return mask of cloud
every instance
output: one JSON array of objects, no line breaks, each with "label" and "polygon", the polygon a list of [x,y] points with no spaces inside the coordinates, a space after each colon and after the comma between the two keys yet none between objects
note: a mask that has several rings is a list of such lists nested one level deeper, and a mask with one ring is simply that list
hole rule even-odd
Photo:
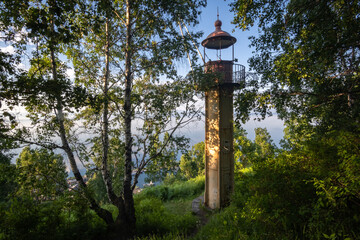
[{"label": "cloud", "polygon": [[0,51],[5,53],[14,54],[15,52],[15,48],[12,46],[8,46],[4,47],[0,47]]},{"label": "cloud", "polygon": [[35,44],[32,40],[31,38],[27,38],[28,34],[29,34],[29,30],[25,29],[27,28],[23,28],[19,31],[15,31],[14,29],[9,30],[5,30],[0,33],[0,43],[5,43],[12,44],[21,41],[22,39],[26,39],[26,44],[28,47],[31,46],[35,46]]},{"label": "cloud", "polygon": [[[284,122],[275,115],[270,117],[265,118],[263,121],[251,120],[247,121],[242,127],[247,131],[247,137],[251,140],[255,140],[255,133],[254,129],[259,127],[267,129],[273,139],[274,143],[278,145],[280,140],[283,138],[284,134],[283,132],[284,128]],[[204,117],[199,121],[194,122],[179,130],[177,134],[184,135],[190,138],[190,144],[191,146],[199,142],[204,141],[205,137],[205,119]]]},{"label": "cloud", "polygon": [[29,69],[25,64],[21,63],[20,62],[17,66],[18,69],[27,70]]},{"label": "cloud", "polygon": [[246,130],[248,134],[248,138],[252,140],[255,139],[255,133],[254,129],[259,127],[267,129],[275,143],[278,144],[281,139],[283,138],[284,134],[283,132],[284,128],[284,122],[275,115],[274,115],[270,117],[266,117],[264,120],[260,121],[254,120],[250,120],[243,125],[244,129]]},{"label": "cloud", "polygon": [[75,77],[75,73],[73,68],[69,68],[66,70],[66,74],[70,79],[74,79]]}]

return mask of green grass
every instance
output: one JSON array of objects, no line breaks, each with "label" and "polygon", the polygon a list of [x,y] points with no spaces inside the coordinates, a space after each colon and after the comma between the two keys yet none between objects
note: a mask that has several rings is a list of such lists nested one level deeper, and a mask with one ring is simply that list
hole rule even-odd
[{"label": "green grass", "polygon": [[169,202],[164,202],[164,206],[166,210],[173,214],[178,215],[183,215],[188,213],[192,211],[191,205],[193,200],[194,199],[177,199],[179,200],[167,201]]},{"label": "green grass", "polygon": [[233,206],[231,206],[224,209],[219,212],[213,214],[210,218],[207,224],[201,228],[195,236],[190,239],[195,240],[200,240],[215,239],[219,240],[238,239],[249,239],[247,235],[243,233],[240,227],[241,221],[239,213],[239,209]]},{"label": "green grass", "polygon": [[191,211],[192,200],[201,194],[204,189],[204,177],[199,177],[186,181],[182,181],[169,184],[164,184],[157,186],[144,189],[142,192],[134,196],[137,222],[137,231],[139,239],[186,239],[186,235],[192,234],[197,225],[198,219]]},{"label": "green grass", "polygon": [[157,186],[146,188],[139,194],[135,195],[135,198],[141,199],[144,198],[151,198],[151,197],[160,199],[165,202],[166,201],[174,200],[179,199],[187,199],[194,198],[198,196],[203,192],[205,185],[205,176],[200,176],[193,179],[183,182],[176,182],[170,185],[166,185],[164,184]]},{"label": "green grass", "polygon": [[[175,214],[165,207],[163,203],[160,199],[154,198],[147,198],[135,202],[136,216],[137,232],[139,236],[147,236],[153,234],[163,235],[171,233],[176,233],[180,232],[185,234],[191,232],[196,225],[197,219],[194,215],[189,212],[185,212],[181,215]],[[175,210],[172,207],[171,210]]]},{"label": "green grass", "polygon": [[184,240],[189,238],[185,235],[181,233],[168,233],[170,234],[161,235],[163,236],[157,235],[152,235],[136,238],[136,240]]}]

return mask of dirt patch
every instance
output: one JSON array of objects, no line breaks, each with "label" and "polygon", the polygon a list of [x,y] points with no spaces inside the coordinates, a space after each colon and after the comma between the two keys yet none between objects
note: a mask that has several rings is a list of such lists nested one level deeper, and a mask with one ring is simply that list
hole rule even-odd
[{"label": "dirt patch", "polygon": [[209,218],[212,213],[212,210],[205,206],[204,203],[204,198],[203,194],[192,201],[192,211],[199,219],[199,221],[196,228],[190,235],[190,237],[194,237],[199,230],[199,229],[207,223]]}]

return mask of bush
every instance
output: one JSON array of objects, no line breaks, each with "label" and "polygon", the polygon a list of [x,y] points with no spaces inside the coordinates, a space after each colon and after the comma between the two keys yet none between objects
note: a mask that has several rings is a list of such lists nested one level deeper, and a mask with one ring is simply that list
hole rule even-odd
[{"label": "bush", "polygon": [[70,239],[68,240],[77,239],[101,239],[101,237],[105,235],[106,229],[106,224],[94,211],[90,210],[85,199],[78,195],[75,194],[70,196],[69,195],[70,199],[65,199],[62,213],[65,219],[63,222],[63,225],[58,239]]},{"label": "bush", "polygon": [[267,159],[253,166],[254,171],[248,170],[244,170],[236,173],[235,192],[233,193],[231,206],[214,215],[206,226],[198,232],[196,239],[289,239],[304,238],[303,231],[310,216],[310,211],[316,195],[314,187],[306,181],[311,179],[311,175],[308,169],[305,168],[303,159],[297,159],[289,156],[279,155],[278,157]]},{"label": "bush", "polygon": [[104,222],[86,207],[83,202],[79,201],[70,205],[63,199],[39,203],[35,202],[30,198],[23,197],[21,198],[15,198],[10,201],[7,206],[3,203],[1,207],[0,227],[0,239],[11,239],[18,240],[26,239],[30,240],[47,239],[51,236],[51,239],[97,239],[103,234],[106,228]]},{"label": "bush", "polygon": [[236,173],[235,191],[232,197],[231,206],[212,216],[208,224],[201,229],[195,239],[358,239],[360,235],[359,228],[360,217],[359,190],[359,160],[358,147],[347,148],[346,141],[337,141],[327,138],[335,143],[331,145],[326,142],[319,148],[321,142],[313,143],[313,149],[308,150],[294,151],[284,151],[272,158],[264,158],[260,161],[253,161],[253,171],[243,171]]},{"label": "bush", "polygon": [[171,233],[175,234],[180,232],[186,234],[197,225],[196,224],[197,218],[190,213],[185,214],[180,216],[169,213],[165,208],[162,203],[160,199],[156,198],[149,198],[145,199],[142,199],[135,201],[136,217],[137,232],[139,236],[145,236],[151,234],[167,234]]},{"label": "bush", "polygon": [[137,238],[136,240],[183,240],[188,239],[185,234],[179,233],[168,233],[170,234],[162,235],[153,235],[142,237]]},{"label": "bush", "polygon": [[218,213],[213,215],[207,224],[203,227],[202,227],[194,238],[194,240],[200,240],[215,239],[219,240],[240,239],[238,240],[245,239],[249,239],[247,235],[242,232],[242,221],[240,217],[242,215],[240,214],[241,210],[233,206],[231,206]]},{"label": "bush", "polygon": [[176,182],[171,185],[166,185],[164,184],[157,186],[146,188],[139,194],[135,197],[140,198],[157,198],[161,200],[165,201],[195,197],[199,195],[204,191],[205,183],[205,176],[199,176],[189,180],[185,182]]}]

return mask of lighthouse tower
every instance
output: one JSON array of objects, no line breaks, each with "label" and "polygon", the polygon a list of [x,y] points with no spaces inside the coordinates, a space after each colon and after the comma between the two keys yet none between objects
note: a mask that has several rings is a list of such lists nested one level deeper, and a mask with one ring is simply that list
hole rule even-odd
[{"label": "lighthouse tower", "polygon": [[[245,77],[245,70],[244,66],[238,64],[234,64],[234,45],[237,39],[221,29],[222,23],[219,19],[215,22],[215,31],[212,33],[201,43],[204,48],[204,56],[206,56],[205,49],[212,49],[217,51],[217,60],[205,62],[205,73],[212,77],[207,78],[207,87],[203,88],[205,92],[205,109],[206,113],[205,134],[205,152],[206,156],[205,173],[206,176],[204,201],[206,206],[212,209],[222,208],[229,203],[231,194],[234,186],[234,167],[233,144],[233,94],[234,90],[242,85]],[[221,60],[221,51],[232,46],[232,60]]]}]

